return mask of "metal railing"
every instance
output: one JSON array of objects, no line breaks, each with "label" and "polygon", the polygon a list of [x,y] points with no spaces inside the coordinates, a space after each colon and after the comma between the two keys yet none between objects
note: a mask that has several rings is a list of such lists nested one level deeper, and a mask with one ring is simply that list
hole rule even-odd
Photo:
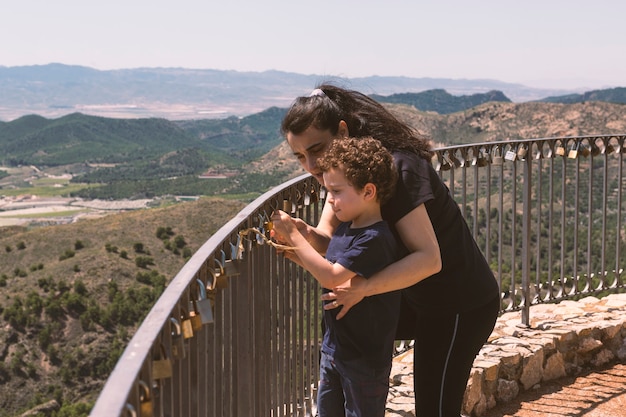
[{"label": "metal railing", "polygon": [[[320,333],[320,290],[315,280],[300,268],[282,258],[266,241],[269,216],[278,207],[315,225],[323,204],[324,190],[307,174],[274,188],[246,207],[204,244],[173,279],[140,326],[112,372],[91,413],[91,417],[138,416],[259,416],[307,416],[313,413],[318,372],[317,368]],[[494,142],[438,148],[433,163],[461,207],[469,225],[498,278],[502,292],[502,311],[520,310],[522,323],[529,325],[529,305],[624,289],[622,272],[626,261],[620,259],[625,238],[623,205],[626,182],[623,176],[626,136],[597,136]]]}]

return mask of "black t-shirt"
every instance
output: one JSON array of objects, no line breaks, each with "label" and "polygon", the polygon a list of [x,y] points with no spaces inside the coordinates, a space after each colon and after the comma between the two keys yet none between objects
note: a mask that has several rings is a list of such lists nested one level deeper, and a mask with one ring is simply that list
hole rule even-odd
[{"label": "black t-shirt", "polygon": [[499,291],[494,275],[474,239],[457,203],[452,198],[448,188],[434,169],[431,163],[415,154],[395,150],[393,154],[399,177],[394,197],[382,207],[383,218],[395,229],[396,222],[421,204],[425,205],[436,235],[440,249],[442,261],[442,271],[404,290],[405,297],[416,306],[422,308],[463,312],[484,305],[498,295]]},{"label": "black t-shirt", "polygon": [[[350,310],[343,318],[337,321],[336,316],[340,308],[324,311],[325,331],[321,350],[337,359],[350,362],[355,366],[362,364],[367,367],[381,369],[390,365],[392,356],[395,331],[398,321],[401,295],[399,291],[395,291],[365,298],[354,306]],[[337,227],[327,249],[326,258],[329,262],[338,263],[352,272],[367,278],[395,261],[399,259],[398,244],[387,222],[381,221],[365,228],[350,228],[350,223],[342,223]],[[329,292],[328,288],[322,291]]]}]

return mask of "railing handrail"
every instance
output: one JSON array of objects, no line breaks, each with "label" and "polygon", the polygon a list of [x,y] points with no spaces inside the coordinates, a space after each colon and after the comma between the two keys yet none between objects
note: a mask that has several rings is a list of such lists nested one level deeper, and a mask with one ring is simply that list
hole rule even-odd
[{"label": "railing handrail", "polygon": [[[175,415],[206,416],[215,410],[225,416],[256,412],[267,416],[308,415],[316,382],[315,363],[319,301],[309,289],[318,288],[302,269],[279,259],[269,247],[246,242],[243,257],[239,232],[262,222],[260,215],[282,207],[283,200],[291,200],[292,213],[316,224],[323,198],[321,189],[309,174],[304,174],[266,192],[243,209],[204,243],[172,280],[130,341],[106,383],[91,413],[91,417],[106,417],[139,414],[140,406],[149,404],[159,414],[168,408]],[[610,242],[602,235],[602,248],[614,244],[614,281],[608,282],[604,271],[597,286],[588,275],[593,265],[588,261],[586,274],[579,274],[575,264],[571,278],[564,264],[565,249],[561,247],[558,277],[550,269],[545,280],[538,267],[533,278],[531,246],[538,256],[545,247],[552,258],[552,242],[538,235],[533,243],[530,234],[548,225],[549,240],[558,237],[565,242],[565,224],[553,225],[557,212],[566,222],[567,187],[574,186],[574,204],[587,207],[588,226],[575,224],[574,263],[578,263],[578,236],[586,232],[587,253],[592,244],[594,190],[600,192],[604,212],[602,218],[605,236],[607,216],[614,216],[620,233],[623,219],[625,135],[596,135],[484,142],[435,148],[434,164],[468,218],[468,223],[490,259],[495,259],[495,272],[510,304],[502,310],[521,310],[523,323],[528,324],[528,308],[532,303],[551,302],[601,291],[623,290],[621,252],[623,243],[619,234]],[[181,318],[181,306],[187,308],[197,279],[205,280],[207,275],[213,276],[210,287],[217,322],[205,326],[192,339],[184,340],[179,329],[171,329],[172,323]],[[601,190],[594,189],[594,154],[586,163],[561,152],[562,162],[555,162],[557,154],[569,146],[577,152],[581,144],[597,150],[604,158]],[[165,346],[173,366],[172,376],[155,380],[152,367],[154,352]],[[618,168],[614,196],[608,189],[608,164]],[[228,289],[214,288],[228,277],[232,268],[237,276]],[[306,201],[302,194],[317,193],[320,202]],[[581,171],[589,176],[590,184],[583,187],[579,179]],[[496,199],[497,221],[491,218],[491,199]],[[481,226],[479,209],[487,212],[486,224]],[[609,271],[603,252],[599,270]],[[246,360],[240,364],[236,354],[247,350]],[[504,195],[509,195],[511,207],[504,207]],[[510,271],[504,271],[503,258],[508,258]],[[616,202],[610,211],[606,209],[610,197]],[[609,150],[619,157],[614,161],[608,159]],[[559,201],[563,206],[559,211],[552,208]],[[503,232],[512,233],[508,241],[502,237]],[[519,174],[517,161],[525,161]],[[239,405],[237,395],[246,395]],[[493,253],[493,242],[497,242],[497,252]],[[567,174],[573,170],[575,175],[572,180]],[[241,309],[236,303],[247,303]],[[255,362],[258,354],[262,363]]]},{"label": "railing handrail", "polygon": [[107,380],[98,400],[90,413],[91,417],[107,417],[123,415],[128,395],[143,367],[145,359],[149,357],[159,335],[184,293],[207,260],[213,256],[215,251],[233,235],[233,231],[241,230],[241,225],[264,204],[292,186],[308,178],[311,174],[303,174],[267,191],[245,207],[235,216],[214,233],[191,257],[171,281],[141,324],[119,359],[113,371]]}]

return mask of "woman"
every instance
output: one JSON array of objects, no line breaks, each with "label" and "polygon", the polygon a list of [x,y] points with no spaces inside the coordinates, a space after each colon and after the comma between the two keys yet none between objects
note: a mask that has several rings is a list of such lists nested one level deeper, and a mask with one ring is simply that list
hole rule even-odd
[{"label": "woman", "polygon": [[[415,402],[417,416],[459,417],[467,381],[475,357],[493,330],[499,309],[499,292],[496,280],[449,191],[432,166],[430,143],[396,118],[380,104],[361,93],[325,83],[313,91],[310,96],[297,98],[283,119],[281,129],[294,153],[304,168],[323,184],[323,179],[317,161],[335,137],[372,137],[379,140],[393,155],[399,178],[394,196],[382,208],[382,214],[405,249],[406,256],[367,279],[355,276],[349,286],[338,287],[323,296],[323,300],[332,300],[325,308],[341,308],[336,317],[339,321],[349,309],[365,297],[401,289],[413,317]],[[324,208],[317,227],[310,226],[294,218],[299,229],[317,250],[323,253],[338,222],[328,204]]]}]

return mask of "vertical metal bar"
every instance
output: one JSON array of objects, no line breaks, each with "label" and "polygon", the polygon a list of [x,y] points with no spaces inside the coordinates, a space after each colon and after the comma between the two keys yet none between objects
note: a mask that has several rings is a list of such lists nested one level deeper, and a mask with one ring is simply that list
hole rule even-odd
[{"label": "vertical metal bar", "polygon": [[592,268],[593,264],[592,259],[592,252],[593,250],[591,246],[592,241],[593,219],[593,165],[594,158],[593,154],[589,154],[589,183],[587,187],[587,259],[587,282],[585,286],[585,291],[588,292],[593,290],[593,284],[592,280],[593,274]]},{"label": "vertical metal bar", "polygon": [[479,197],[478,193],[479,187],[479,163],[475,163],[473,171],[474,177],[473,186],[474,190],[473,207],[473,215],[474,219],[473,226],[473,231],[474,239],[477,240],[479,232],[478,227],[478,203]]},{"label": "vertical metal bar", "polygon": [[524,161],[523,176],[524,180],[523,189],[523,203],[522,226],[522,290],[523,304],[521,312],[521,320],[523,325],[529,327],[530,325],[530,306],[531,302],[530,297],[530,244],[531,214],[532,206],[531,202],[532,194],[532,158],[528,154]]},{"label": "vertical metal bar", "polygon": [[554,297],[554,289],[553,266],[554,230],[553,226],[554,222],[554,192],[555,194],[554,185],[554,157],[555,159],[553,143],[550,147],[549,175],[548,174],[549,182],[549,190],[548,194],[549,198],[548,215],[548,243],[547,241],[548,249],[548,266],[547,277],[548,283],[547,288],[549,292],[548,296],[548,300],[552,300]]},{"label": "vertical metal bar", "polygon": [[606,257],[607,235],[607,226],[608,204],[608,172],[609,160],[608,155],[605,150],[603,157],[604,165],[603,169],[602,212],[603,213],[602,220],[601,247],[601,260],[600,265],[601,277],[601,288],[605,289],[608,287],[607,282],[607,268]]},{"label": "vertical metal bar", "polygon": [[565,255],[566,243],[565,239],[566,221],[566,207],[567,167],[567,161],[565,156],[563,156],[562,161],[561,184],[561,219],[560,236],[561,240],[560,245],[560,278],[561,288],[559,293],[559,297],[567,295],[565,273]]},{"label": "vertical metal bar", "polygon": [[579,241],[579,221],[580,193],[580,151],[575,160],[575,178],[574,182],[575,186],[574,209],[574,218],[573,227],[574,231],[573,236],[573,253],[572,270],[573,286],[571,294],[574,295],[579,293],[579,281],[580,279],[578,271]]},{"label": "vertical metal bar", "polygon": [[[487,263],[490,265],[492,256],[491,251],[491,203],[492,195],[491,172],[491,162],[489,159],[486,168],[486,224],[485,249],[484,251]],[[491,149],[487,150],[487,155],[491,155]]]},{"label": "vertical metal bar", "polygon": [[233,314],[232,299],[237,297],[232,285],[223,292],[223,304],[224,316],[222,329],[224,333],[224,344],[222,348],[223,356],[223,365],[222,376],[223,380],[222,393],[225,403],[222,411],[224,416],[232,417],[236,417],[236,404],[238,400],[238,393],[236,389],[237,365],[235,360],[235,353],[236,345],[234,335],[234,331],[237,325]]},{"label": "vertical metal bar", "polygon": [[511,259],[511,295],[514,307],[519,308],[520,306],[517,302],[517,289],[516,274],[517,268],[516,259],[517,247],[518,243],[517,234],[518,227],[517,220],[517,161],[515,160],[511,162],[512,170],[512,185],[511,202],[512,206],[511,213],[511,245],[510,249]]},{"label": "vertical metal bar", "polygon": [[536,204],[536,246],[535,263],[536,261],[535,270],[535,283],[536,299],[538,302],[543,301],[543,297],[541,293],[542,288],[541,275],[541,270],[542,236],[541,229],[542,231],[543,201],[543,167],[542,148],[543,144],[539,143],[538,148],[539,156],[537,160],[537,179],[534,183],[536,186],[536,198],[535,196]]},{"label": "vertical metal bar", "polygon": [[502,162],[499,167],[498,184],[498,248],[498,252],[497,259],[498,257],[497,267],[498,283],[502,292],[502,288],[503,252],[503,229],[504,221],[503,223],[504,211],[503,203],[504,197],[504,188],[503,184],[504,168],[504,163]]},{"label": "vertical metal bar", "polygon": [[252,371],[253,367],[252,346],[251,336],[252,324],[251,310],[253,302],[250,289],[251,285],[251,278],[249,274],[249,263],[247,259],[249,255],[248,253],[241,262],[239,269],[240,275],[230,280],[233,289],[234,303],[235,307],[233,311],[235,324],[234,333],[234,352],[235,374],[237,379],[234,387],[237,397],[237,402],[234,404],[237,416],[246,415],[256,415],[253,406],[254,402],[253,395],[254,391]]},{"label": "vertical metal bar", "polygon": [[620,263],[621,257],[621,244],[622,240],[621,236],[622,226],[622,201],[623,195],[622,191],[624,186],[623,175],[623,164],[624,160],[623,155],[626,150],[624,147],[624,137],[619,142],[619,154],[618,181],[617,204],[617,234],[616,232],[615,266],[616,286],[621,287],[623,284],[621,277],[622,272]]}]

